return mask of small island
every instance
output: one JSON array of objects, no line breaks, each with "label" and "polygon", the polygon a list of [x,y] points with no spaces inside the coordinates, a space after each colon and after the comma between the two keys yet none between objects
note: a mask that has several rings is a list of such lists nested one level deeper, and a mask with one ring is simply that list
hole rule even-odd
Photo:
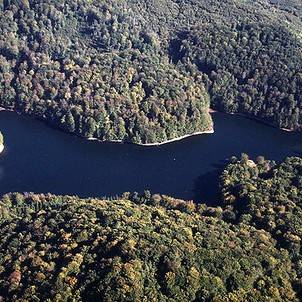
[{"label": "small island", "polygon": [[2,133],[1,132],[0,130],[0,154],[3,152],[4,148],[4,138]]}]

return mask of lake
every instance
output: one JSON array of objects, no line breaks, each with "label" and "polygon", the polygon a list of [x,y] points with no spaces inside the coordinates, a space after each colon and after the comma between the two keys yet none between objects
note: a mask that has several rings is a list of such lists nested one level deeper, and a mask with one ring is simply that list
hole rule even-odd
[{"label": "lake", "polygon": [[267,158],[281,161],[287,156],[302,156],[302,134],[282,131],[252,120],[239,116],[214,113],[215,133],[191,137],[184,140],[165,145],[153,147],[145,147],[128,144],[102,143],[82,139],[54,129],[39,121],[10,112],[1,111],[0,116],[0,130],[4,133],[5,143],[5,151],[0,156],[0,194],[14,191],[76,195],[83,197],[98,197],[119,195],[124,192],[142,191],[148,188],[153,193],[169,194],[173,197],[216,205],[218,201],[218,176],[229,158],[233,155],[239,156],[243,152],[249,154],[251,158],[262,154]]}]

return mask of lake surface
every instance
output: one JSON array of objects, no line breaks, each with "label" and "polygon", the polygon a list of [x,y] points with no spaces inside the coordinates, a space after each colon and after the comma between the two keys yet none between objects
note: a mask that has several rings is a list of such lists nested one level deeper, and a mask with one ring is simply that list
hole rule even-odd
[{"label": "lake surface", "polygon": [[115,196],[127,191],[134,191],[143,192],[146,188],[155,193],[167,194],[175,197],[215,205],[218,201],[218,176],[229,158],[233,155],[239,156],[243,151],[253,157],[263,155],[267,158],[281,161],[287,156],[293,155],[302,156],[302,135],[297,133],[290,133],[282,131],[243,117],[218,113],[213,114],[215,126],[215,134],[207,134],[188,138],[184,140],[158,147],[145,147],[127,144],[102,143],[87,141],[51,128],[41,122],[9,112],[0,112],[0,129],[3,133],[5,138],[5,151],[0,156],[0,194],[12,191],[76,195],[88,197]]}]

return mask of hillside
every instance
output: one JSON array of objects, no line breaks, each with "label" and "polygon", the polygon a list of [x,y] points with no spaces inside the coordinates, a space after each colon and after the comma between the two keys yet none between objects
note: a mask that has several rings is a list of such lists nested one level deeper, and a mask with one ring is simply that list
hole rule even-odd
[{"label": "hillside", "polygon": [[301,89],[302,85],[301,70],[301,5],[295,0],[286,3],[279,1],[216,1],[198,0],[108,1],[60,1],[8,0],[2,2],[0,17],[0,106],[34,116],[71,133],[86,137],[93,137],[102,140],[116,140],[139,143],[163,142],[183,135],[211,130],[213,126],[208,110],[210,106],[221,111],[242,113],[265,120],[275,126],[297,130],[301,129]]},{"label": "hillside", "polygon": [[[302,130],[302,5],[300,0],[51,0],[2,0],[0,4],[0,107],[31,116],[72,134],[91,139],[149,144],[160,143],[196,133],[212,131],[214,127],[209,108],[228,113],[237,113],[261,120],[276,127],[297,131]],[[214,207],[157,194],[146,191],[142,194],[127,192],[116,198],[80,198],[76,196],[57,196],[52,194],[10,193],[0,197],[0,302],[72,302],[82,301],[127,302],[233,302],[302,301],[302,158],[290,157],[279,163],[260,157],[253,160],[243,153],[241,158],[232,158],[220,176],[218,206]],[[15,168],[15,164],[0,168],[2,178],[9,169]],[[209,172],[202,181],[204,187],[208,179]],[[45,152],[41,152],[47,161],[52,163]],[[4,138],[0,131],[0,150]]]},{"label": "hillside", "polygon": [[147,191],[142,195],[126,193],[117,200],[83,199],[67,196],[24,194],[9,194],[2,197],[0,204],[0,294],[2,301],[230,301],[298,301],[301,297],[301,222],[302,162],[300,158],[289,158],[279,165],[260,157],[254,162],[245,155],[239,160],[234,158],[222,174],[221,181],[222,204],[215,208],[174,199],[166,196],[152,195]]}]

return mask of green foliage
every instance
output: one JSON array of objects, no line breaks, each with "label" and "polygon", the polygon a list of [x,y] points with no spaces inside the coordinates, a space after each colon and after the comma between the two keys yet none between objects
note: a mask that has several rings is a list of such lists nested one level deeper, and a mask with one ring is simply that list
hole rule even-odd
[{"label": "green foliage", "polygon": [[[183,135],[211,129],[212,123],[208,110],[210,105],[222,111],[248,114],[277,126],[298,130],[302,125],[301,6],[298,1],[240,1],[177,0],[63,1],[9,0],[0,2],[0,106],[34,116],[72,133],[89,138],[147,143],[160,142]],[[146,192],[142,195],[126,193],[120,198],[112,200],[90,199],[83,200],[77,197],[13,193],[3,196],[0,202],[0,301],[269,301],[298,301],[302,296],[302,259],[301,255],[302,217],[302,158],[289,158],[279,165],[260,156],[254,161],[244,154],[240,160],[233,158],[221,177],[221,192],[223,203],[220,207],[209,207]]]},{"label": "green foliage", "polygon": [[233,158],[221,176],[222,205],[215,208],[163,196],[145,191],[143,195],[124,193],[122,197],[110,200],[98,199],[81,199],[77,197],[12,193],[3,196],[0,202],[0,297],[8,301],[201,301],[297,301],[301,298],[302,258],[300,250],[302,222],[302,159],[293,157],[278,165],[260,156],[254,162],[244,153],[240,159]]},{"label": "green foliage", "polygon": [[239,112],[260,118],[276,126],[291,129],[300,129],[302,124],[302,116],[300,112],[302,89],[302,67],[301,42],[295,35],[279,24],[255,23],[249,23],[245,22],[224,25],[219,23],[204,24],[190,31],[182,42],[181,50],[184,62],[190,60],[195,63],[200,71],[206,73],[209,78],[209,88],[213,107],[226,112]]},{"label": "green foliage", "polygon": [[86,137],[93,137],[102,140],[117,140],[144,143],[162,142],[183,135],[212,129],[212,122],[209,113],[209,98],[200,74],[194,74],[175,68],[157,33],[147,28],[130,7],[126,9],[126,2],[104,1],[48,1],[42,4],[36,1],[31,0],[25,3],[18,1],[6,1],[3,10],[0,14],[0,86],[0,105],[9,108],[26,113],[47,121],[69,132]]},{"label": "green foliage", "polygon": [[106,0],[94,1],[49,0],[42,3],[35,0],[5,0],[0,7],[0,105],[42,119],[67,131],[85,137],[93,137],[102,140],[117,140],[144,143],[160,142],[195,132],[212,129],[212,121],[208,111],[210,104],[215,108],[228,112],[240,112],[265,120],[274,125],[292,129],[301,129],[301,19],[301,6],[293,0],[287,3],[269,4],[265,0],[253,1],[230,0],[222,2],[217,0],[141,1],[132,0],[110,1]]},{"label": "green foliage", "polygon": [[164,196],[152,195],[147,190],[144,195],[126,194],[118,200],[111,201],[92,199],[83,200],[76,197],[62,197],[50,195],[16,194],[5,195],[0,203],[0,295],[7,301],[167,301],[299,301],[292,285],[297,275],[292,268],[288,251],[277,249],[276,242],[267,231],[257,229],[246,224],[233,225],[215,217],[211,217],[205,214],[208,210],[203,204],[199,206]]},{"label": "green foliage", "polygon": [[[222,184],[223,201],[226,205],[227,212],[233,212],[235,219],[238,223],[242,222],[247,223],[256,227],[270,232],[277,241],[279,247],[287,249],[293,262],[299,278],[302,278],[302,270],[301,263],[302,257],[301,250],[302,228],[302,159],[297,157],[288,158],[282,163],[278,165],[262,158],[255,163],[251,161],[246,162],[240,161],[229,165],[224,172],[221,180]],[[298,285],[299,291],[301,291],[301,285],[299,280]]]}]

